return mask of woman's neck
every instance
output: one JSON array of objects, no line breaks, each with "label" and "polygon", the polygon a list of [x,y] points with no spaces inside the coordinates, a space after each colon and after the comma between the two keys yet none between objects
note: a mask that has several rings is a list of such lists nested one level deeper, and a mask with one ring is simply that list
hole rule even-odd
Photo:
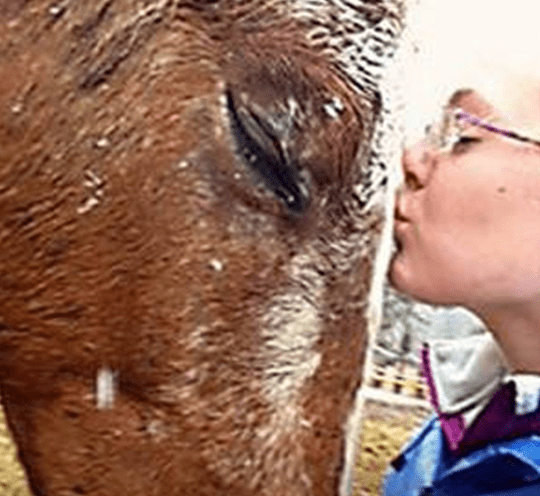
[{"label": "woman's neck", "polygon": [[503,306],[477,309],[475,311],[483,320],[498,341],[513,372],[540,374],[540,299],[533,302],[522,303]]}]

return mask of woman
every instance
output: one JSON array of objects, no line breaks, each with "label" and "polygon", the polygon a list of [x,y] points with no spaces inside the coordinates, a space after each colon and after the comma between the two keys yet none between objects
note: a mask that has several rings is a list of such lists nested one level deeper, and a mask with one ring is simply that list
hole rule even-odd
[{"label": "woman", "polygon": [[392,263],[390,277],[396,288],[418,299],[437,304],[460,304],[466,306],[482,318],[498,339],[508,359],[517,371],[540,372],[540,136],[529,135],[526,129],[520,133],[521,122],[531,123],[535,118],[540,130],[540,80],[537,86],[536,101],[530,102],[529,114],[512,122],[505,121],[476,91],[464,90],[456,92],[449,102],[442,122],[432,127],[428,139],[405,151],[402,160],[406,186],[397,199],[395,222],[396,237],[401,247]]},{"label": "woman", "polygon": [[407,61],[406,95],[410,103],[406,118],[409,134],[421,129],[431,109],[444,107],[423,138],[402,153],[404,185],[396,199],[395,218],[396,251],[389,272],[391,283],[400,291],[425,303],[465,306],[483,320],[490,333],[454,341],[435,340],[422,350],[422,361],[435,413],[390,466],[381,492],[385,496],[453,495],[458,496],[490,495],[521,496],[540,495],[540,29],[540,3],[536,0],[516,0],[496,3],[489,0],[420,0],[418,9],[410,22],[417,54]]},{"label": "woman", "polygon": [[[502,350],[502,357],[490,339],[457,343],[453,348],[437,343],[438,350],[424,349],[424,364],[437,416],[431,420],[390,467],[383,489],[385,496],[442,495],[540,495],[540,379],[540,276],[540,79],[529,79],[513,85],[513,105],[501,112],[478,91],[460,89],[449,99],[439,122],[429,128],[426,138],[403,153],[404,186],[396,201],[395,232],[398,248],[390,268],[390,281],[399,290],[417,299],[434,304],[461,305],[471,310],[483,320]],[[443,363],[452,365],[456,356],[461,357],[460,368],[453,371],[462,376],[449,387]],[[506,85],[513,75],[507,73],[504,77]]]}]

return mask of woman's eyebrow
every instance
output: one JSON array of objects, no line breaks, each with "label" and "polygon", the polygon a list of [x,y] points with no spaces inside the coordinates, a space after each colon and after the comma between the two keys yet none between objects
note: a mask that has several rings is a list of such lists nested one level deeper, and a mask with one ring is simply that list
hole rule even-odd
[{"label": "woman's eyebrow", "polygon": [[494,117],[498,115],[493,106],[491,105],[475,90],[467,88],[463,88],[455,91],[448,100],[447,107],[458,107],[471,114],[483,119]]},{"label": "woman's eyebrow", "polygon": [[475,91],[471,89],[467,88],[463,88],[455,91],[450,97],[447,102],[447,106],[452,107],[463,107],[463,103],[464,103],[474,95]]}]

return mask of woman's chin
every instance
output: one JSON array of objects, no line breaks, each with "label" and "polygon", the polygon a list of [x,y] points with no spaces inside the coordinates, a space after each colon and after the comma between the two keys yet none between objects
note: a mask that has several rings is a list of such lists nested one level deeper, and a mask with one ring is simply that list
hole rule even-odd
[{"label": "woman's chin", "polygon": [[423,303],[432,304],[445,304],[442,300],[439,295],[434,292],[433,278],[428,278],[427,286],[420,276],[422,276],[422,271],[415,270],[409,265],[406,255],[401,251],[396,251],[392,258],[388,274],[388,278],[391,285],[394,289],[410,298],[414,299]]},{"label": "woman's chin", "polygon": [[408,293],[407,288],[407,271],[406,262],[402,248],[398,244],[392,256],[388,273],[388,278],[391,285],[398,291],[406,294]]}]

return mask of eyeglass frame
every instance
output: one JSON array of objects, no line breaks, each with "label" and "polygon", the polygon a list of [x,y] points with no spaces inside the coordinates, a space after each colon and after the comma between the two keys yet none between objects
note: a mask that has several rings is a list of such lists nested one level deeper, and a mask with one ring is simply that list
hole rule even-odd
[{"label": "eyeglass frame", "polygon": [[522,142],[540,146],[540,140],[528,137],[507,129],[496,126],[467,112],[460,108],[456,107],[448,107],[444,109],[443,119],[439,122],[439,129],[429,125],[426,129],[426,138],[429,145],[435,149],[443,153],[451,151],[453,147],[459,140],[464,129],[460,125],[460,121],[465,121],[472,125],[480,127],[488,131]]}]

